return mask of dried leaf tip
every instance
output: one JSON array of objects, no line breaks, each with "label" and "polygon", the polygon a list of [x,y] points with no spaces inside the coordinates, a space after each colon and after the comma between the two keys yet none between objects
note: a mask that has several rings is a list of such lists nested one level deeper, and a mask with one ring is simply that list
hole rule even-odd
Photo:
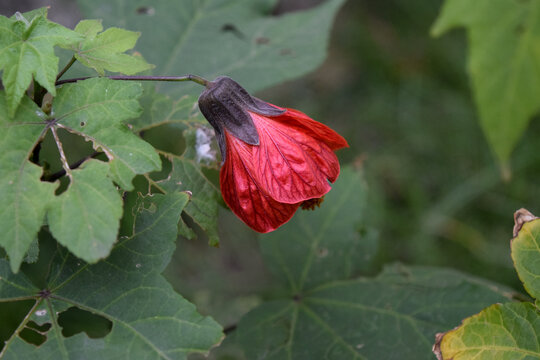
[{"label": "dried leaf tip", "polygon": [[525,208],[521,208],[514,213],[514,217],[513,238],[517,237],[518,234],[524,224],[539,218],[526,209]]},{"label": "dried leaf tip", "polygon": [[435,336],[435,342],[433,346],[432,347],[432,352],[436,355],[437,359],[438,360],[443,360],[443,356],[440,348],[443,337],[446,335],[446,332],[442,332],[444,333],[437,333]]}]

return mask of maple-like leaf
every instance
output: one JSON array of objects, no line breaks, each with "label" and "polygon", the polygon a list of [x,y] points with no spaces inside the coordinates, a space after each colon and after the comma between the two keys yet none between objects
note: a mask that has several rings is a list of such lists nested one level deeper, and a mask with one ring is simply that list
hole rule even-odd
[{"label": "maple-like leaf", "polygon": [[28,160],[30,154],[44,131],[44,126],[37,125],[43,120],[38,116],[39,111],[37,107],[29,98],[25,97],[15,118],[8,118],[7,113],[7,107],[4,96],[0,92],[0,197],[2,201],[2,207],[0,207],[0,246],[4,247],[9,256],[12,271],[17,271],[28,248],[36,236],[43,223],[47,207],[57,185],[40,181],[42,169]]},{"label": "maple-like leaf", "polygon": [[[45,10],[37,12],[28,13],[24,15],[17,13],[15,17],[9,18],[0,15],[0,70],[3,70],[2,83],[5,89],[9,117],[13,116],[25,92],[33,79],[55,96],[56,92],[55,83],[58,70],[58,58],[54,52],[54,46],[59,45],[66,46],[83,38],[79,34],[60,25],[47,20]],[[30,20],[25,17],[33,16]]]},{"label": "maple-like leaf", "polygon": [[[109,258],[94,264],[87,264],[74,257],[62,247],[54,244],[43,261],[50,264],[42,275],[44,282],[38,286],[30,275],[32,268],[28,267],[18,274],[10,273],[6,260],[0,258],[0,302],[16,302],[22,299],[33,301],[34,305],[5,344],[0,353],[2,359],[126,359],[168,359],[185,360],[190,353],[206,353],[222,339],[221,327],[212,318],[200,316],[194,306],[173,290],[161,274],[174,252],[177,226],[182,210],[189,201],[189,194],[177,192],[165,195],[156,195],[140,198],[135,207],[135,222],[132,234],[120,240],[114,248]],[[72,306],[94,314],[111,322],[112,326],[109,334],[102,338],[89,337],[85,332],[68,336],[59,321],[64,311]],[[31,321],[43,326],[44,341],[39,347],[26,341],[25,333],[31,332]]]},{"label": "maple-like leaf", "polygon": [[136,174],[142,174],[160,169],[161,165],[159,157],[152,146],[133,134],[124,123],[125,120],[136,117],[140,113],[141,109],[137,100],[142,92],[140,83],[116,81],[104,78],[93,78],[73,84],[63,85],[53,103],[53,107],[58,125],[73,133],[80,135],[92,141],[95,147],[105,152],[110,161],[110,175],[125,191],[133,188],[131,181]]},{"label": "maple-like leaf", "polygon": [[[138,115],[141,109],[137,100],[141,93],[140,83],[117,81],[99,78],[61,86],[53,101],[51,115],[46,115],[27,97],[23,97],[20,107],[13,118],[7,117],[7,107],[4,95],[0,93],[0,174],[0,197],[3,201],[3,206],[0,210],[0,228],[4,230],[0,236],[0,244],[8,254],[12,271],[17,271],[30,245],[35,238],[46,217],[53,236],[77,256],[89,262],[94,262],[106,256],[116,240],[122,208],[120,196],[114,186],[112,180],[125,190],[133,189],[131,181],[136,174],[142,174],[160,169],[160,159],[153,147],[131,132],[124,122]],[[108,163],[92,160],[75,170],[71,170],[69,187],[60,195],[55,197],[54,192],[58,185],[41,180],[42,169],[28,160],[34,149],[47,131],[64,129],[92,141],[95,148],[103,151],[108,157]],[[56,146],[63,147],[59,139]]]},{"label": "maple-like leaf", "polygon": [[108,255],[117,236],[120,218],[122,214],[122,199],[120,194],[116,189],[111,179],[107,177],[108,167],[106,163],[96,160],[89,160],[82,168],[72,171],[71,181],[68,190],[56,197],[51,203],[47,217],[50,230],[57,240],[64,245],[76,256],[89,262],[94,262]]},{"label": "maple-like leaf", "polygon": [[371,278],[357,276],[376,254],[376,234],[365,225],[366,214],[373,209],[368,207],[368,188],[359,175],[346,166],[320,208],[312,212],[301,212],[276,232],[260,237],[261,251],[265,262],[281,284],[286,287],[288,296],[265,301],[243,317],[232,335],[228,336],[224,344],[241,346],[246,359],[293,359],[297,360],[326,359],[433,359],[431,344],[435,334],[441,327],[448,326],[492,303],[506,300],[505,289],[455,271],[425,267],[387,266],[378,276]]},{"label": "maple-like leaf", "polygon": [[83,20],[75,27],[75,31],[84,36],[83,40],[72,46],[70,48],[75,51],[75,56],[78,61],[87,66],[95,69],[100,75],[104,75],[105,70],[115,72],[119,72],[130,75],[153,68],[154,66],[148,63],[140,56],[124,54],[124,52],[133,48],[140,35],[140,33],[114,27],[108,29],[102,32],[103,28],[100,20]]}]

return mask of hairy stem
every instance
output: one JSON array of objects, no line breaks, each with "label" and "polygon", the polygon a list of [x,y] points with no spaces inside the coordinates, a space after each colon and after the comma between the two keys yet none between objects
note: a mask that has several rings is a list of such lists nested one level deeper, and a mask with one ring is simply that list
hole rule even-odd
[{"label": "hairy stem", "polygon": [[[165,81],[170,82],[191,81],[201,85],[206,86],[211,82],[199,76],[188,74],[190,75],[178,76],[107,76],[105,77],[113,80],[136,81]],[[81,77],[79,78],[75,78],[56,81],[55,85],[61,85],[67,83],[71,83],[91,78],[93,77]]]}]

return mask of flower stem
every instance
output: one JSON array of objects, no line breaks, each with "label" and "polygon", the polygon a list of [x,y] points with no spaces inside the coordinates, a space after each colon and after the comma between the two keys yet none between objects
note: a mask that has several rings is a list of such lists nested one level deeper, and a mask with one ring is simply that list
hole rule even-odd
[{"label": "flower stem", "polygon": [[[189,74],[191,75],[177,76],[107,76],[105,77],[113,80],[136,81],[165,81],[172,82],[187,81],[191,81],[201,85],[206,86],[211,82],[199,76]],[[79,78],[75,78],[56,81],[55,85],[59,85],[67,83],[71,83],[92,78],[90,77],[81,77]]]}]

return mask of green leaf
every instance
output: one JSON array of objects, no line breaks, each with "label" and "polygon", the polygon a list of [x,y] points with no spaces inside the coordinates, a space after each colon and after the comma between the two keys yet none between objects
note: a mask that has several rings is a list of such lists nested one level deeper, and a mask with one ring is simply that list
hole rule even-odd
[{"label": "green leaf", "polygon": [[93,141],[94,147],[103,150],[109,159],[110,169],[110,176],[125,190],[133,189],[132,179],[137,174],[142,174],[161,169],[161,162],[153,147],[132,133],[124,123],[128,119],[137,117],[141,110],[137,100],[141,94],[141,86],[137,83],[118,81],[100,78],[86,80],[73,84],[65,84],[58,90],[58,94],[53,103],[53,110],[59,126]]},{"label": "green leaf", "polygon": [[8,18],[0,15],[0,68],[3,72],[2,83],[6,91],[7,109],[10,117],[14,116],[16,110],[25,92],[29,86],[33,78],[52,94],[56,95],[55,81],[58,70],[58,58],[54,53],[54,46],[59,45],[67,46],[82,38],[76,33],[62,26],[47,20],[45,10],[40,15],[32,14],[33,18],[27,20],[22,14],[16,17]]},{"label": "green leaf", "polygon": [[[238,1],[226,0],[192,1],[188,0],[174,1],[159,0],[149,4],[142,1],[96,0],[78,0],[83,16],[90,18],[101,18],[107,26],[119,26],[142,33],[137,49],[152,63],[156,64],[156,73],[163,75],[180,75],[188,73],[198,74],[211,79],[220,75],[229,75],[252,92],[307,73],[321,64],[325,57],[328,35],[335,14],[345,0],[329,0],[310,10],[282,15],[278,17],[271,14],[276,0],[244,0]],[[200,93],[201,87],[161,83],[156,86],[178,97],[187,93],[195,94]]]},{"label": "green leaf", "polygon": [[342,281],[334,280],[304,292],[294,298],[272,301],[262,305],[246,315],[240,322],[237,330],[229,341],[240,343],[247,359],[293,359],[297,360],[318,358],[323,354],[325,359],[432,359],[431,347],[436,331],[442,327],[449,326],[465,316],[480,310],[488,304],[506,299],[499,291],[474,279],[451,270],[396,266],[387,269],[376,278]]},{"label": "green leaf", "polygon": [[0,227],[2,231],[0,238],[0,244],[6,251],[9,257],[12,271],[17,271],[30,245],[35,239],[40,228],[43,223],[47,207],[54,195],[56,184],[41,182],[42,169],[28,160],[34,147],[43,133],[44,127],[38,125],[41,121],[40,112],[36,105],[28,98],[24,98],[15,118],[11,119],[7,117],[8,112],[5,97],[0,93],[0,196],[2,203],[0,210]]},{"label": "green leaf", "polygon": [[[0,194],[5,201],[5,206],[1,212],[0,225],[6,229],[0,239],[0,245],[4,247],[9,255],[13,272],[17,270],[27,250],[42,225],[47,209],[51,211],[49,221],[53,232],[59,241],[83,259],[93,261],[106,256],[116,237],[122,205],[108,175],[124,189],[134,188],[131,182],[135,175],[161,169],[161,161],[153,147],[131,132],[124,123],[127,119],[136,117],[141,112],[137,99],[141,93],[140,84],[115,81],[107,79],[90,79],[82,82],[62,86],[53,102],[52,113],[49,117],[25,97],[14,119],[7,118],[7,105],[3,95],[0,101],[0,126],[2,130],[0,137],[0,164],[3,170],[1,174]],[[95,148],[104,150],[110,161],[104,166],[90,165],[91,170],[74,170],[73,183],[58,199],[54,198],[55,184],[40,181],[42,169],[28,161],[33,149],[49,127],[62,128],[84,137],[93,142]],[[106,193],[107,201],[100,203],[101,193]],[[96,233],[84,231],[82,227],[95,229]],[[64,207],[77,210],[63,212]],[[91,211],[96,217],[84,212]]]},{"label": "green leaf", "polygon": [[470,53],[468,63],[468,68],[483,130],[492,148],[500,161],[504,164],[508,162],[511,152],[526,129],[531,117],[540,110],[540,100],[537,95],[540,90],[540,4],[536,1],[490,0],[446,0],[440,15],[432,29],[432,34],[438,36],[454,27],[465,27],[468,31]]},{"label": "green leaf", "polygon": [[31,243],[24,259],[24,262],[29,263],[34,263],[38,260],[39,254],[39,246],[37,236]]},{"label": "green leaf", "polygon": [[130,75],[153,68],[153,65],[149,64],[140,56],[124,54],[124,52],[133,48],[141,33],[139,33],[117,28],[110,28],[103,32],[103,28],[100,20],[81,20],[74,30],[84,36],[84,40],[69,48],[75,51],[75,57],[83,64],[96,70],[99,74],[103,76],[105,71],[119,72]]},{"label": "green leaf", "polygon": [[109,169],[108,164],[95,160],[87,161],[80,169],[72,171],[69,188],[52,202],[47,217],[50,230],[55,238],[60,243],[67,247],[74,255],[88,262],[94,262],[108,255],[116,239],[119,227],[119,223],[122,213],[122,199],[111,180],[106,176]]},{"label": "green leaf", "polygon": [[524,223],[517,236],[511,241],[511,253],[515,268],[528,293],[536,299],[540,299],[540,220],[535,220]]},{"label": "green leaf", "polygon": [[376,237],[365,227],[367,188],[360,174],[345,167],[319,209],[297,213],[291,221],[273,233],[261,237],[260,243],[265,262],[287,289],[285,298],[264,303],[242,318],[237,329],[225,342],[240,345],[247,359],[381,359],[388,358],[411,359],[432,359],[431,346],[434,335],[441,326],[448,326],[494,302],[506,299],[502,291],[489,284],[451,270],[420,267],[406,267],[398,265],[388,267],[376,278],[355,278],[361,270],[366,270],[376,248]]},{"label": "green leaf", "polygon": [[196,160],[184,157],[171,157],[172,169],[167,180],[160,185],[167,191],[189,191],[191,195],[191,199],[185,210],[186,214],[192,218],[205,232],[208,236],[210,245],[215,246],[219,245],[219,237],[217,232],[218,204],[219,191],[202,171],[201,166]]},{"label": "green leaf", "polygon": [[531,303],[509,303],[505,304],[495,304],[482,311],[478,314],[464,320],[461,326],[444,334],[438,336],[439,342],[435,345],[434,350],[441,360],[465,360],[469,359],[480,360],[505,359],[540,359],[540,314],[537,308]]},{"label": "green leaf", "polygon": [[[171,162],[172,169],[166,180],[158,182],[165,191],[189,191],[191,195],[191,200],[185,210],[186,214],[205,231],[209,239],[209,243],[216,247],[219,243],[217,228],[219,191],[208,178],[203,170],[206,165],[217,165],[217,151],[209,146],[214,136],[214,132],[208,125],[198,110],[196,97],[190,96],[184,96],[174,102],[169,96],[156,93],[151,93],[144,96],[142,100],[145,109],[143,115],[132,122],[134,129],[142,132],[160,126],[171,126],[183,131],[183,137],[185,141],[185,150],[181,156],[166,154]],[[193,238],[196,234],[183,223],[180,229],[186,238]]]},{"label": "green leaf", "polygon": [[[188,354],[194,352],[205,353],[222,339],[221,327],[210,318],[199,315],[193,306],[174,291],[160,274],[169,261],[174,250],[178,222],[182,211],[188,200],[188,195],[183,192],[164,195],[156,195],[142,199],[138,205],[133,236],[120,240],[109,258],[94,265],[83,264],[59,246],[50,268],[47,285],[51,295],[42,296],[36,295],[36,289],[23,274],[14,275],[5,269],[4,260],[0,261],[0,287],[3,301],[16,300],[25,295],[36,300],[36,304],[25,321],[34,320],[39,324],[48,323],[53,326],[46,334],[46,342],[37,347],[22,340],[17,332],[9,339],[4,350],[5,358],[41,359],[45,357],[58,359],[89,358],[101,359],[110,358],[139,358],[186,359]],[[73,306],[88,311],[110,320],[113,324],[111,332],[103,338],[91,339],[83,332],[70,337],[64,337],[57,321],[57,313]]]},{"label": "green leaf", "polygon": [[364,269],[375,253],[377,246],[376,238],[373,233],[363,228],[360,221],[365,215],[366,196],[367,196],[366,186],[359,173],[347,167],[342,169],[339,179],[330,192],[325,196],[320,208],[313,211],[299,211],[292,220],[277,231],[260,237],[261,250],[271,270],[295,292],[300,292],[304,289],[335,279],[346,279]]},{"label": "green leaf", "polygon": [[188,95],[183,96],[176,100],[172,100],[169,96],[145,90],[145,94],[141,99],[141,104],[143,107],[143,115],[140,117],[130,122],[133,126],[133,130],[138,132],[148,130],[159,126],[168,125],[175,126],[182,130],[185,130],[195,125],[197,125],[209,127],[208,123],[202,116],[198,108],[197,101],[197,97]]}]

